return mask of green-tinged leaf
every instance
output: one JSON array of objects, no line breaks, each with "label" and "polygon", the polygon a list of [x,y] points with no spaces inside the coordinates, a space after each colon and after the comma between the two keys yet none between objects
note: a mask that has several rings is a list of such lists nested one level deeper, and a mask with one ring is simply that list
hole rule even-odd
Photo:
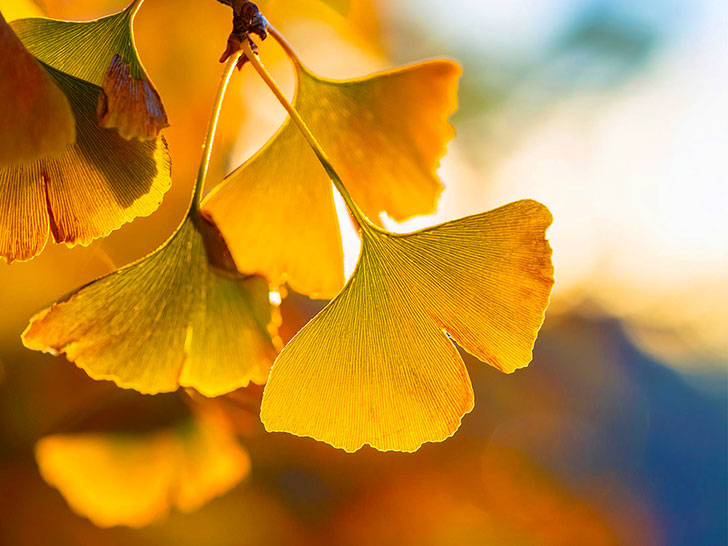
[{"label": "green-tinged leaf", "polygon": [[[459,65],[450,61],[429,61],[354,80],[335,81],[322,78],[299,66],[295,105],[327,153],[355,200],[369,217],[376,220],[382,211],[399,220],[433,211],[442,186],[434,173],[446,144],[454,134],[446,119],[455,109]],[[225,235],[233,255],[242,271],[262,274],[275,283],[286,281],[298,292],[314,297],[331,298],[344,284],[343,254],[330,181],[294,124],[289,120],[264,148],[229,176],[202,203]]]},{"label": "green-tinged leaf", "polygon": [[158,208],[171,184],[170,159],[166,143],[162,137],[152,141],[129,141],[120,137],[116,131],[99,127],[95,117],[96,103],[99,87],[46,66],[48,72],[69,100],[76,123],[76,142],[68,146],[61,155],[0,168],[0,255],[8,261],[31,259],[43,250],[50,234],[56,242],[69,245],[88,244],[140,216],[147,216]]},{"label": "green-tinged leaf", "polygon": [[97,98],[99,123],[105,128],[116,128],[124,138],[153,139],[169,124],[160,98],[144,69],[135,47],[132,28],[133,20],[142,2],[135,0],[129,7],[115,14],[91,21],[82,22],[64,21],[41,18],[20,19],[12,23],[13,28],[29,51],[42,62],[58,70],[89,82],[102,88]]},{"label": "green-tinged leaf", "polygon": [[34,160],[40,157],[58,155],[64,151],[67,145],[72,144],[75,138],[75,123],[69,102],[55,83],[25,48],[0,13],[0,89],[0,168],[13,164]]},{"label": "green-tinged leaf", "polygon": [[170,239],[156,251],[142,259],[80,288],[34,316],[23,335],[23,342],[28,348],[54,353],[63,353],[95,379],[113,380],[118,386],[150,394],[175,390],[179,387],[192,387],[207,396],[217,396],[254,382],[262,385],[266,381],[274,349],[268,329],[271,317],[267,283],[262,277],[244,277],[238,274],[217,228],[199,216],[189,216]]},{"label": "green-tinged leaf", "polygon": [[473,408],[473,392],[465,366],[449,336],[474,356],[508,374],[531,361],[533,344],[544,317],[553,283],[552,253],[544,234],[552,219],[546,207],[534,201],[526,200],[406,235],[364,230],[360,260],[346,288],[292,339],[275,361],[264,394],[260,415],[267,430],[312,437],[351,452],[367,444],[380,450],[415,451],[422,443],[440,441],[454,434],[463,416]]}]

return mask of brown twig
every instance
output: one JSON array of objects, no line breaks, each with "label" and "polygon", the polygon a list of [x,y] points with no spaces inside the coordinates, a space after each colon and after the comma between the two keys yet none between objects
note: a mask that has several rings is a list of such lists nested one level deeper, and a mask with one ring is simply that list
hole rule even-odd
[{"label": "brown twig", "polygon": [[[256,4],[246,0],[218,0],[221,2],[231,6],[233,9],[233,28],[228,38],[226,48],[219,61],[224,63],[228,58],[242,49],[243,43],[247,40],[253,49],[257,51],[257,46],[250,38],[250,34],[255,34],[263,40],[267,37],[267,30],[268,24],[266,20],[260,12]],[[239,70],[248,61],[247,56],[241,56],[237,66]]]}]

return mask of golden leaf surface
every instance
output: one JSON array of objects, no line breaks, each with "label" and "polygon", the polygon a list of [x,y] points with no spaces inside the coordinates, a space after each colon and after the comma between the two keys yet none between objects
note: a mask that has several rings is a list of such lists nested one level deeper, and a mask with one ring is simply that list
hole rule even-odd
[{"label": "golden leaf surface", "polygon": [[103,127],[118,129],[121,136],[127,139],[135,138],[145,140],[157,138],[161,129],[168,126],[167,117],[159,95],[143,67],[134,43],[132,22],[143,0],[135,0],[130,6],[119,12],[96,20],[80,22],[37,18],[21,19],[13,22],[12,26],[25,46],[40,61],[60,71],[91,83],[101,88],[96,98],[99,112],[99,121]]},{"label": "golden leaf surface", "polygon": [[[327,153],[355,200],[369,217],[376,219],[382,211],[399,220],[434,211],[442,187],[435,173],[446,144],[454,134],[446,118],[455,110],[459,65],[450,61],[428,61],[354,80],[335,81],[322,78],[297,64],[298,86],[294,104]],[[232,173],[205,198],[203,206],[216,222],[228,241],[232,254],[242,271],[262,274],[275,283],[286,281],[297,291],[313,297],[332,298],[344,284],[342,244],[330,181],[295,125],[289,120],[257,154]]]},{"label": "golden leaf surface", "polygon": [[39,3],[33,0],[0,0],[0,9],[6,21],[10,22],[20,18],[39,17],[45,15],[45,6],[42,7]]},{"label": "golden leaf surface", "polygon": [[113,380],[118,386],[149,394],[174,391],[180,386],[193,388],[207,396],[221,395],[252,382],[262,384],[266,381],[274,350],[268,327],[271,317],[267,283],[262,277],[244,277],[237,272],[217,228],[200,216],[190,216],[164,245],[146,257],[78,289],[32,317],[23,337],[25,347],[55,354],[63,353],[96,380]]},{"label": "golden leaf surface", "polygon": [[190,512],[236,485],[248,474],[250,466],[248,454],[236,441],[231,431],[218,421],[199,417],[176,426],[147,433],[106,433],[60,434],[44,437],[36,445],[36,459],[43,479],[59,490],[73,510],[102,528],[119,525],[142,527],[164,517],[172,507],[184,512]]},{"label": "golden leaf surface", "polygon": [[157,210],[165,193],[171,186],[171,164],[166,142],[161,137],[153,141],[124,140],[116,131],[99,127],[96,118],[96,103],[99,87],[46,66],[47,71],[69,100],[76,123],[76,141],[57,157],[48,157],[25,163],[14,164],[0,169],[0,255],[8,262],[29,260],[43,251],[50,234],[56,242],[73,246],[79,244],[86,245],[140,216],[146,216]]},{"label": "golden leaf surface", "polygon": [[464,364],[451,338],[479,359],[508,374],[530,363],[533,345],[545,313],[553,283],[551,249],[543,234],[553,219],[547,208],[535,201],[525,200],[403,236],[365,229],[358,265],[343,291],[291,340],[275,361],[262,399],[261,418],[268,431],[283,431],[320,440],[353,453],[367,443],[378,450],[415,451],[425,442],[443,441],[458,429],[462,416],[473,408],[473,390]]},{"label": "golden leaf surface", "polygon": [[13,164],[34,160],[42,156],[58,155],[64,151],[67,145],[72,144],[75,138],[75,123],[69,102],[51,77],[47,74],[26,49],[0,13],[0,107],[0,168]]}]

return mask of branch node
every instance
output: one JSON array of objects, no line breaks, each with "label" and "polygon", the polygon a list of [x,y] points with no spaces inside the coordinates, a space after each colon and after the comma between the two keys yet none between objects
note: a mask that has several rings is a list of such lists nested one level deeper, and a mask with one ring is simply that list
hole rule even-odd
[{"label": "branch node", "polygon": [[[221,2],[232,7],[233,11],[233,28],[228,38],[226,48],[219,61],[224,62],[231,56],[239,51],[243,48],[243,43],[247,40],[254,52],[257,52],[257,46],[250,37],[251,34],[258,35],[262,41],[267,37],[267,31],[268,23],[264,16],[260,13],[258,6],[252,2],[245,0],[218,0]],[[241,69],[248,60],[243,54],[238,62],[237,68]]]}]

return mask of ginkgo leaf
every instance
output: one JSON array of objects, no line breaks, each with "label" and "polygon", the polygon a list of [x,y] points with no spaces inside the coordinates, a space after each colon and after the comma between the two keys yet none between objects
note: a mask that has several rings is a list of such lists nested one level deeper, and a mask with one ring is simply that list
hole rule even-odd
[{"label": "ginkgo leaf", "polygon": [[283,431],[320,440],[352,452],[367,444],[379,450],[415,451],[422,443],[440,441],[454,434],[463,416],[473,408],[473,392],[465,366],[451,338],[478,358],[507,374],[530,363],[533,345],[544,316],[553,283],[551,250],[543,235],[553,219],[547,208],[534,201],[522,200],[485,213],[467,217],[407,235],[390,234],[370,228],[363,231],[361,257],[345,289],[291,340],[275,361],[262,399],[261,418],[268,431]]},{"label": "ginkgo leaf", "polygon": [[169,123],[159,95],[145,71],[135,47],[133,33],[133,20],[143,0],[135,0],[130,6],[115,14],[91,21],[79,22],[37,18],[21,19],[13,22],[12,26],[28,50],[39,60],[56,69],[99,86],[101,90],[96,97],[99,123],[104,127],[117,129],[123,138],[154,139]]},{"label": "ginkgo leaf", "polygon": [[44,16],[46,13],[43,0],[0,0],[0,10],[8,22],[21,18],[36,17]]},{"label": "ginkgo leaf", "polygon": [[196,417],[172,427],[145,433],[104,433],[60,434],[44,437],[36,445],[36,459],[42,476],[46,482],[57,488],[74,511],[102,527],[121,525],[141,527],[165,516],[172,507],[184,512],[193,511],[216,496],[223,494],[236,485],[248,474],[250,466],[248,455],[225,424],[216,419]]},{"label": "ginkgo leaf", "polygon": [[0,105],[0,168],[12,164],[33,160],[43,156],[58,155],[64,151],[67,145],[72,144],[75,138],[75,122],[68,101],[51,77],[47,74],[26,49],[0,13]]},{"label": "ginkgo leaf", "polygon": [[173,391],[180,386],[193,388],[207,396],[216,396],[247,385],[251,381],[262,385],[266,381],[274,351],[268,327],[271,317],[267,283],[262,277],[244,277],[238,273],[221,236],[213,225],[198,215],[190,215],[165,244],[145,258],[81,287],[34,316],[23,335],[23,342],[28,348],[57,354],[63,353],[96,380],[112,380],[119,386],[150,394]]},{"label": "ginkgo leaf", "polygon": [[[449,140],[454,133],[446,118],[455,110],[459,65],[450,61],[430,61],[373,75],[362,79],[336,81],[320,78],[299,64],[295,105],[321,144],[355,200],[369,217],[376,219],[382,210],[397,220],[434,211],[441,185],[434,172]],[[262,274],[276,284],[286,280],[298,293],[330,299],[344,284],[342,245],[330,181],[294,124],[289,120],[264,148],[231,174],[207,196],[203,204],[225,235],[233,255],[242,271]]]},{"label": "ginkgo leaf", "polygon": [[99,90],[96,86],[46,66],[47,71],[70,101],[76,124],[76,141],[57,157],[48,157],[25,163],[17,163],[0,169],[0,255],[8,262],[31,259],[43,250],[50,234],[56,242],[69,245],[88,244],[140,216],[146,216],[157,210],[171,184],[171,166],[167,145],[162,137],[152,141],[129,141],[120,137],[116,131],[100,128],[95,118],[96,100]]}]

